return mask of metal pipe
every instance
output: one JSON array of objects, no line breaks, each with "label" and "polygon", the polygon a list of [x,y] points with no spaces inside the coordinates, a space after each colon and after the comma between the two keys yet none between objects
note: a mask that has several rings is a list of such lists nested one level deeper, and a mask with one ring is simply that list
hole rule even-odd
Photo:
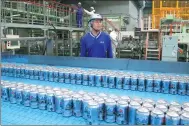
[{"label": "metal pipe", "polygon": [[22,37],[18,38],[1,38],[2,41],[25,41],[26,40],[31,41],[40,40],[44,40],[48,38],[45,37]]}]

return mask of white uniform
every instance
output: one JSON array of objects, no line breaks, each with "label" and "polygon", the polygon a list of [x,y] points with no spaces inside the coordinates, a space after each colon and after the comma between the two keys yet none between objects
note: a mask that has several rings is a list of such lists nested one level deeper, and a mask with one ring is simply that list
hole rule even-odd
[{"label": "white uniform", "polygon": [[116,58],[116,50],[118,43],[118,33],[117,35],[116,30],[115,32],[114,30],[110,32],[110,36],[112,40],[112,45],[113,57]]},{"label": "white uniform", "polygon": [[91,15],[95,14],[95,10],[89,11],[85,9],[84,8],[84,12],[88,14],[89,16],[93,16]]}]

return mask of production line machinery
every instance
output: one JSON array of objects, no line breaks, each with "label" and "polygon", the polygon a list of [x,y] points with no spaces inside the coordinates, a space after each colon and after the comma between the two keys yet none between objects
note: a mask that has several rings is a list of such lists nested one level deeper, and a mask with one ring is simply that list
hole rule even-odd
[{"label": "production line machinery", "polygon": [[[15,85],[17,89],[19,89],[24,86],[23,91],[27,90],[28,86],[40,90],[38,96],[41,96],[41,88],[46,90],[48,98],[49,99],[49,94],[53,92],[56,93],[61,90],[64,98],[63,106],[66,104],[65,100],[72,99],[73,108],[68,111],[63,107],[63,114],[57,114],[53,108],[47,101],[47,108],[44,108],[39,99],[39,106],[24,107],[28,106],[27,102],[21,103],[10,95],[10,101],[2,101],[2,124],[19,124],[17,125],[25,124],[29,125],[30,124],[85,124],[133,124],[131,125],[139,124],[165,124],[169,125],[184,124],[188,124],[188,119],[184,123],[182,118],[188,115],[186,114],[182,114],[187,112],[187,105],[189,101],[189,98],[187,94],[177,94],[177,91],[180,92],[181,86],[174,88],[176,86],[172,86],[165,88],[167,89],[171,88],[169,93],[167,94],[160,92],[154,92],[155,87],[150,87],[151,83],[143,83],[148,85],[144,90],[138,82],[134,85],[134,80],[129,83],[131,88],[127,88],[123,89],[122,81],[116,81],[121,77],[125,76],[124,81],[127,75],[132,75],[132,80],[137,79],[134,77],[148,77],[148,81],[152,80],[149,77],[153,75],[154,82],[158,76],[162,76],[187,80],[189,75],[189,70],[188,63],[165,62],[119,59],[106,59],[67,57],[23,55],[16,55],[2,54],[2,61],[3,65],[2,70],[3,76],[0,78],[3,79],[3,86],[8,87],[12,93]],[[113,104],[117,101],[116,106],[120,104],[128,106],[128,98],[130,99],[129,103],[130,113],[127,112],[123,114],[124,117],[129,114],[128,118],[123,118],[118,114],[108,115],[103,112],[105,114],[101,120],[93,113],[98,113],[95,109],[91,109],[91,105],[97,107],[97,101],[100,100],[99,96],[105,100],[105,105],[111,109]],[[156,109],[152,112],[155,113],[161,108],[164,103],[169,106],[170,111],[166,110],[167,115],[164,122],[158,121],[153,121],[153,115],[148,123],[148,116],[140,116],[153,109],[153,105],[150,104],[156,104]],[[89,104],[87,112],[92,115],[87,117],[80,115],[83,110],[77,109],[79,105],[76,106],[75,98],[79,98],[81,103],[85,103],[86,99],[80,99],[81,94],[86,96],[83,98],[94,98],[93,102],[86,102]],[[90,84],[91,80],[89,79],[86,84],[79,76],[82,74],[90,76],[89,78],[95,75],[95,82]],[[110,86],[101,85],[101,76],[105,76],[109,78],[107,84]],[[35,71],[38,70],[45,74],[28,74],[29,71]],[[142,109],[137,109],[137,111],[131,110],[135,105]],[[175,121],[171,121],[172,114],[176,115]],[[73,98],[64,94],[67,90]],[[115,82],[110,80],[114,74]],[[11,115],[15,116],[14,120],[10,120]],[[20,121],[23,119],[29,120],[26,122]],[[187,92],[189,88],[182,88]],[[18,71],[16,72],[11,72],[11,69]],[[182,111],[178,108],[182,105]],[[63,116],[70,116],[70,118],[66,118]],[[33,90],[28,90],[29,94]],[[103,109],[103,111],[109,111],[107,109]],[[60,77],[62,72],[64,76]],[[185,86],[188,86],[188,80],[186,84]],[[139,120],[135,120],[135,115],[136,117]],[[48,77],[46,77],[46,73],[48,73]],[[100,83],[96,83],[98,79]],[[30,114],[26,112],[30,110]],[[179,80],[179,85],[182,83]],[[32,107],[37,108],[38,109],[33,109]],[[38,120],[40,117],[40,123]],[[97,94],[98,91],[99,97]],[[18,119],[17,113],[19,117]],[[116,85],[112,86],[109,85]]]}]

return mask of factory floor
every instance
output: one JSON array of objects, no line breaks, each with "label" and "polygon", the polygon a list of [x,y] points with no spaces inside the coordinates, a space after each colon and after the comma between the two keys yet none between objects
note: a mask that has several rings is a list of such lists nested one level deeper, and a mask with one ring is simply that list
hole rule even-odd
[{"label": "factory floor", "polygon": [[[8,102],[1,102],[1,117],[2,125],[64,125],[85,125],[86,123],[84,119],[82,118],[70,117],[68,118],[54,112],[50,112],[42,110],[29,108],[29,107],[20,106],[16,104],[11,104]],[[5,80],[17,82],[22,82],[28,84],[34,84],[39,85],[56,87],[65,88],[69,89],[73,91],[78,91],[82,90],[86,92],[103,93],[110,94],[114,94],[120,96],[126,95],[132,98],[136,97],[143,98],[147,99],[148,98],[155,100],[155,101],[159,99],[163,99],[169,102],[174,101],[176,101],[180,103],[189,102],[189,97],[187,96],[165,94],[150,92],[143,92],[127,90],[113,89],[97,87],[92,87],[80,85],[68,84],[51,82],[32,80],[18,78],[6,77],[4,76],[0,79]],[[105,122],[101,122],[101,124],[110,124]]]}]

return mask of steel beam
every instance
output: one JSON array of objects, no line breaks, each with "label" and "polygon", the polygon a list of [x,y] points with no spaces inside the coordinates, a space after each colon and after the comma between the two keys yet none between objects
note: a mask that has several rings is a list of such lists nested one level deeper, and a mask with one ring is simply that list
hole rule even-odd
[{"label": "steel beam", "polygon": [[1,38],[2,41],[31,41],[42,40],[43,41],[47,39],[46,37],[22,37],[18,38]]}]

